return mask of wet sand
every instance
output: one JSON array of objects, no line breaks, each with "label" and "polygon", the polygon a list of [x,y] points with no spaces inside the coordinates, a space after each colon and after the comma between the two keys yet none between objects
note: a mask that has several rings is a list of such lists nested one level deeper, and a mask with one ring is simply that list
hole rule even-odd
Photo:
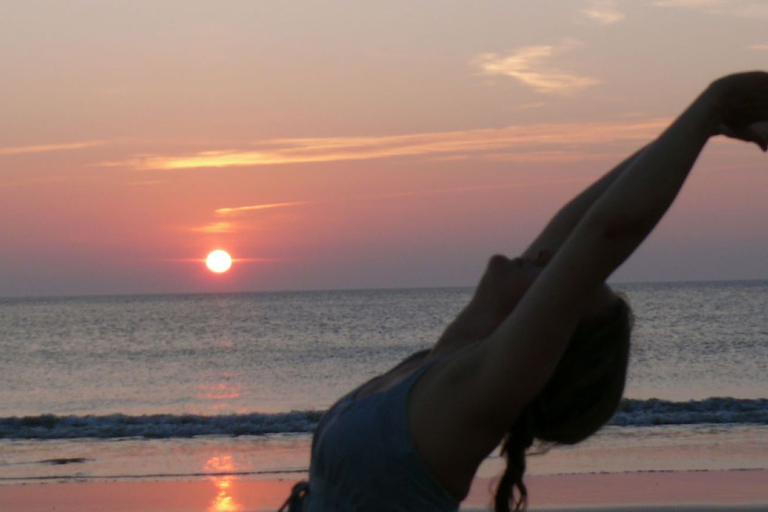
[{"label": "wet sand", "polygon": [[[532,511],[595,510],[606,512],[684,512],[701,511],[768,512],[768,470],[751,471],[660,472],[584,475],[532,476],[527,479]],[[223,476],[193,481],[140,481],[48,483],[0,486],[0,512],[105,512],[242,512],[275,511],[282,503],[292,484],[293,480],[238,480],[232,477]],[[478,479],[462,509],[468,511],[488,510],[491,480]]]}]

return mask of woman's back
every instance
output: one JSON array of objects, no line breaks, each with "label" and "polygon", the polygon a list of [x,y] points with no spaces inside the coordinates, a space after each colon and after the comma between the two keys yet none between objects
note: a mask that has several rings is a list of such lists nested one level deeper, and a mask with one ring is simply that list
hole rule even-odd
[{"label": "woman's back", "polygon": [[358,398],[357,390],[344,397],[327,412],[318,427],[313,444],[308,512],[317,512],[331,510],[341,512],[349,511],[384,512],[427,510],[438,512],[459,510],[459,501],[449,493],[428,469],[419,455],[408,426],[407,409],[408,396],[414,384],[438,359],[433,359],[423,364],[391,388]]}]

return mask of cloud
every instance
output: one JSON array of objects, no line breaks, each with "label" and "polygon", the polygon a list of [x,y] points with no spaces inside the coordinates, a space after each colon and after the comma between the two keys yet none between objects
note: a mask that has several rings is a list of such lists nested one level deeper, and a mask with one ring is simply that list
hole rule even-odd
[{"label": "cloud", "polygon": [[656,0],[653,5],[659,7],[690,8],[697,8],[709,14],[718,15],[724,15],[749,18],[754,19],[768,19],[768,2],[753,0]]},{"label": "cloud", "polygon": [[106,141],[86,141],[84,142],[38,145],[0,148],[0,156],[6,156],[42,153],[58,151],[67,151],[85,149],[106,144]]},{"label": "cloud", "polygon": [[[281,203],[261,204],[248,206],[219,208],[215,210],[215,214],[223,215],[269,209],[282,208],[300,206],[311,204],[312,203],[304,201],[302,202],[287,202]],[[222,225],[226,223],[218,223]]]},{"label": "cloud", "polygon": [[473,62],[480,69],[482,74],[492,76],[505,76],[515,79],[532,88],[538,93],[547,94],[569,95],[591,86],[602,83],[597,79],[564,71],[549,65],[549,61],[561,54],[570,52],[584,45],[577,40],[569,40],[559,46],[551,45],[527,46],[515,50],[505,55],[493,53],[485,53],[478,56]]},{"label": "cloud", "polygon": [[[344,199],[320,201],[309,201],[253,205],[237,207],[220,208],[215,210],[215,214],[243,213],[263,210],[278,207],[290,207],[346,201],[364,201],[393,199],[415,197],[484,191],[501,190],[539,186],[564,184],[585,182],[588,178],[579,178],[577,179],[551,180],[532,182],[522,182],[462,187],[421,190],[353,197]],[[208,230],[206,225],[202,228],[192,228],[196,231]],[[209,226],[215,226],[219,224],[230,224],[223,222],[210,224]]]},{"label": "cloud", "polygon": [[755,44],[748,46],[748,49],[758,51],[768,51],[768,44]]},{"label": "cloud", "polygon": [[238,149],[203,151],[194,154],[170,156],[144,155],[119,164],[141,170],[179,170],[186,169],[256,167],[270,165],[364,160],[411,156],[441,157],[504,151],[543,151],[572,150],[574,146],[600,145],[624,141],[645,141],[655,136],[669,123],[669,119],[647,119],[610,122],[550,124],[524,126],[510,126],[505,128],[373,137],[339,137],[278,139],[265,141],[258,145],[266,149]]},{"label": "cloud", "polygon": [[581,10],[581,14],[585,18],[603,25],[608,25],[616,23],[625,19],[626,15],[617,9],[616,4],[613,0],[592,0],[587,7]]}]

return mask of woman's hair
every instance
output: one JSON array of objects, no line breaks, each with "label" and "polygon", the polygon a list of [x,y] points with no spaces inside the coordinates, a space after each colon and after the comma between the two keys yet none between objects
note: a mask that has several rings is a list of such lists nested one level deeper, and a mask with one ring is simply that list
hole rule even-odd
[{"label": "woman's hair", "polygon": [[631,309],[625,300],[620,297],[611,312],[601,318],[585,320],[578,324],[561,359],[548,382],[532,402],[527,405],[505,436],[502,451],[507,460],[507,466],[498,484],[494,502],[494,512],[510,512],[510,504],[517,510],[525,510],[527,503],[527,490],[523,480],[526,464],[526,451],[536,439],[546,444],[576,444],[594,433],[609,420],[618,407],[623,394],[629,357],[630,337],[633,321]]}]

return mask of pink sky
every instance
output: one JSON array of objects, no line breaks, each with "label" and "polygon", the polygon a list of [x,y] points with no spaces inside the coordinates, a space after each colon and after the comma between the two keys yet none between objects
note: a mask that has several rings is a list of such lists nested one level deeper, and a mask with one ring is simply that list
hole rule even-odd
[{"label": "pink sky", "polygon": [[[713,79],[731,71],[768,68],[768,3],[756,0],[669,0],[493,2],[440,1],[418,2],[116,1],[7,2],[0,6],[0,45],[4,50],[0,100],[0,226],[4,249],[0,254],[1,296],[277,290],[473,285],[490,254],[519,252],[563,202],[656,134]],[[613,276],[614,281],[768,279],[768,159],[755,147],[719,140],[706,150],[678,203],[641,250]],[[231,272],[213,276],[201,262],[216,247],[230,251],[236,260]]]}]

